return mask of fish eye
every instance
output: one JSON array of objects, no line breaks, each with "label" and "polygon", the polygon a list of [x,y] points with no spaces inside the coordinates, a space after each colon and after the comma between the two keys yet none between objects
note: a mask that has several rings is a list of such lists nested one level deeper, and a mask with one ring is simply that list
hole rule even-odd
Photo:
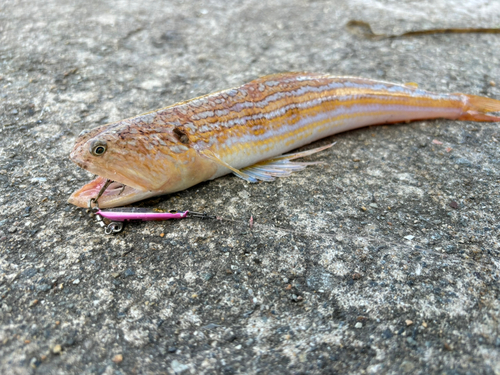
[{"label": "fish eye", "polygon": [[90,146],[90,152],[95,156],[99,156],[103,155],[106,151],[107,149],[107,145],[105,141],[101,140],[95,140],[97,141],[93,141]]}]

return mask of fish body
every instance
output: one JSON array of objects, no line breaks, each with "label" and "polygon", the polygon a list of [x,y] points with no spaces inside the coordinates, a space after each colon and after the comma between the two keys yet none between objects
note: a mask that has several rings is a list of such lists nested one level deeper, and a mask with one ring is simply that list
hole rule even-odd
[{"label": "fish body", "polygon": [[218,92],[183,102],[158,110],[82,132],[78,138],[70,156],[75,163],[99,177],[76,192],[69,198],[69,202],[86,208],[90,198],[95,197],[107,179],[115,181],[99,199],[99,207],[113,207],[127,204],[154,196],[180,191],[206,180],[213,179],[232,172],[249,181],[271,180],[275,177],[288,175],[295,170],[301,169],[308,163],[294,163],[289,160],[312,153],[300,153],[290,157],[276,157],[289,151],[334,134],[370,125],[439,118],[474,121],[500,121],[499,117],[487,113],[500,111],[500,101],[478,96],[462,94],[439,94],[426,91],[412,85],[404,85],[359,78],[307,73],[283,73],[260,78],[238,87]]}]

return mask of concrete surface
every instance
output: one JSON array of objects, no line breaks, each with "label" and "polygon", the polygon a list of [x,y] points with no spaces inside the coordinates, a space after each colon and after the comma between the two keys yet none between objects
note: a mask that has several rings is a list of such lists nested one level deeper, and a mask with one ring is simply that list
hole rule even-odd
[{"label": "concrete surface", "polygon": [[[320,145],[336,140],[337,146],[312,158],[327,162],[277,182],[251,185],[231,176],[202,184],[181,193],[144,202],[142,206],[198,210],[225,215],[235,221],[190,220],[129,225],[121,235],[107,236],[80,209],[66,204],[67,195],[92,177],[69,162],[68,154],[79,131],[240,83],[268,73],[305,70],[415,83],[429,90],[486,95],[500,99],[500,35],[432,35],[415,38],[369,41],[347,33],[345,23],[355,18],[370,22],[376,32],[392,33],[435,27],[499,27],[500,9],[495,1],[268,1],[50,1],[2,0],[0,6],[0,370],[2,374],[212,374],[217,373],[500,374],[499,299],[499,187],[500,179],[499,124],[481,124],[440,120],[362,129],[323,140]],[[255,226],[247,225],[253,215]]]}]

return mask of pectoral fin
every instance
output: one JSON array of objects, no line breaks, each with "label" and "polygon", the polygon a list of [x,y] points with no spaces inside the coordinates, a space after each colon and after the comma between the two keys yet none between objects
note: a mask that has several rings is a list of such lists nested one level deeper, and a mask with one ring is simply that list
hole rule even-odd
[{"label": "pectoral fin", "polygon": [[217,163],[229,169],[237,176],[249,182],[254,183],[259,182],[255,178],[251,176],[246,173],[235,168],[234,168],[220,159],[216,154],[209,150],[204,150],[199,152],[204,156]]},{"label": "pectoral fin", "polygon": [[294,172],[305,169],[309,165],[323,164],[323,162],[292,162],[291,160],[311,155],[324,150],[333,146],[335,143],[333,144],[305,151],[296,153],[283,155],[262,161],[248,167],[244,168],[240,171],[255,179],[263,181],[272,181],[277,177],[285,177],[289,176]]},{"label": "pectoral fin", "polygon": [[294,172],[305,169],[307,166],[312,165],[323,164],[323,162],[292,162],[291,160],[311,155],[324,150],[333,146],[335,143],[306,151],[278,156],[270,159],[265,160],[239,170],[222,161],[216,154],[209,150],[200,151],[204,156],[217,163],[229,169],[237,176],[249,182],[254,183],[260,181],[273,181],[277,177],[285,177],[289,176]]}]

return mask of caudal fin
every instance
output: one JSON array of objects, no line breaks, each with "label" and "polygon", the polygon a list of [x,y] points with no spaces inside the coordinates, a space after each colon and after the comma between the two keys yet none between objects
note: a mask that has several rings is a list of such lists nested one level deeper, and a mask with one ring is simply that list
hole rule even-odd
[{"label": "caudal fin", "polygon": [[493,112],[500,112],[500,100],[493,99],[485,97],[473,95],[461,94],[467,99],[465,104],[464,113],[457,119],[460,120],[470,121],[489,122],[500,122],[500,116],[490,115],[486,113]]}]

